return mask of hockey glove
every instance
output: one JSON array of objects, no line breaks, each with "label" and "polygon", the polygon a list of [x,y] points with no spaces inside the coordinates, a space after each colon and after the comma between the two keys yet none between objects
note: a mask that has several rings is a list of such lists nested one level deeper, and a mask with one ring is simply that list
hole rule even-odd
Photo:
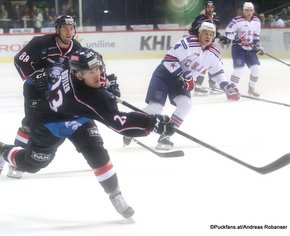
[{"label": "hockey glove", "polygon": [[44,70],[44,69],[36,71],[29,77],[31,77],[35,86],[37,90],[43,92],[47,90],[48,88],[47,74],[46,73]]},{"label": "hockey glove", "polygon": [[246,44],[245,33],[238,33],[240,34],[236,34],[234,40],[237,44],[241,46]]},{"label": "hockey glove", "polygon": [[252,46],[255,51],[260,55],[263,55],[264,54],[264,50],[262,46],[261,46],[259,41],[255,40],[254,42],[253,40],[253,45]]},{"label": "hockey glove", "polygon": [[121,95],[119,87],[119,84],[117,82],[117,76],[116,78],[115,74],[110,74],[112,75],[108,75],[107,78],[108,90],[113,93],[116,97],[120,97]]},{"label": "hockey glove", "polygon": [[240,96],[239,91],[236,87],[234,83],[228,84],[230,83],[225,81],[220,84],[220,88],[224,91],[228,99],[231,100],[236,101],[240,99]]},{"label": "hockey glove", "polygon": [[153,130],[153,132],[155,132],[161,135],[167,135],[169,136],[173,134],[174,132],[174,125],[171,121],[169,117],[165,115],[155,115],[155,124]]},{"label": "hockey glove", "polygon": [[178,79],[178,83],[180,84],[182,88],[188,92],[189,92],[193,90],[195,86],[195,82],[193,78],[194,77],[191,77],[187,79],[183,78],[184,77],[179,77]]},{"label": "hockey glove", "polygon": [[52,68],[48,68],[46,71],[47,76],[47,80],[51,83],[54,83],[60,78],[61,74],[64,70],[64,65],[61,63],[55,63],[53,67]]},{"label": "hockey glove", "polygon": [[225,36],[224,35],[220,35],[219,40],[220,43],[224,45],[228,45],[227,46],[231,43],[231,40]]}]

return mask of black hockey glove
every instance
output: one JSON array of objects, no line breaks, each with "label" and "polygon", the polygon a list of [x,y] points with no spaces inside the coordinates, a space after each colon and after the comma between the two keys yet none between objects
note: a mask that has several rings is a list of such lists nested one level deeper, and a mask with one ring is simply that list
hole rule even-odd
[{"label": "black hockey glove", "polygon": [[239,91],[236,87],[234,83],[230,83],[226,81],[225,81],[220,84],[220,88],[224,91],[228,99],[231,100],[236,101],[240,99],[240,96]]},{"label": "black hockey glove", "polygon": [[182,76],[178,78],[178,82],[182,88],[188,92],[192,91],[194,89],[195,85],[195,79],[194,81],[193,77],[188,77],[190,78],[186,79]]},{"label": "black hockey glove", "polygon": [[155,132],[161,135],[169,135],[169,136],[173,134],[174,132],[174,124],[171,122],[169,117],[165,115],[155,115],[155,124],[153,130],[153,132]]},{"label": "black hockey glove", "polygon": [[35,86],[37,90],[43,92],[47,90],[48,88],[48,84],[46,70],[45,72],[43,68],[42,70],[35,71],[30,77],[31,77]]},{"label": "black hockey glove", "polygon": [[119,87],[119,84],[117,82],[117,76],[116,78],[115,74],[111,74],[107,76],[107,79],[108,83],[107,81],[108,90],[113,93],[116,97],[120,97],[121,95]]},{"label": "black hockey glove", "polygon": [[223,44],[224,45],[229,45],[231,42],[231,40],[225,36],[224,35],[220,35],[219,38],[219,42]]},{"label": "black hockey glove", "polygon": [[263,55],[264,54],[264,50],[262,46],[261,46],[259,41],[255,40],[254,39],[252,46],[255,51],[260,55]]},{"label": "black hockey glove", "polygon": [[54,83],[60,78],[61,74],[64,70],[64,64],[60,63],[55,63],[53,66],[53,67],[46,69],[47,79],[50,83]]}]

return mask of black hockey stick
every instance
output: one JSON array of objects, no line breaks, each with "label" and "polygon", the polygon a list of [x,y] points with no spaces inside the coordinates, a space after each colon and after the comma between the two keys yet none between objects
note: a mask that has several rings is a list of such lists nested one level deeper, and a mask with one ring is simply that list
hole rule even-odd
[{"label": "black hockey stick", "polygon": [[274,104],[281,105],[285,106],[290,107],[290,104],[287,104],[274,101],[264,99],[250,96],[246,95],[240,94],[241,97],[251,99],[253,100],[265,102]]},{"label": "black hockey stick", "polygon": [[264,52],[264,55],[266,55],[271,58],[278,61],[283,64],[289,66],[290,66],[290,63],[287,63],[269,54]]},{"label": "black hockey stick", "polygon": [[164,158],[179,157],[184,156],[184,152],[181,150],[172,151],[166,152],[161,152],[155,151],[155,150],[151,148],[134,138],[129,138],[133,141],[144,148],[158,156],[162,158]]},{"label": "black hockey stick", "polygon": [[[272,172],[281,168],[289,164],[290,162],[290,153],[288,153],[267,165],[262,167],[256,167],[251,165],[236,158],[231,155],[224,152],[200,140],[176,128],[175,127],[175,132],[186,138],[207,148],[231,160],[243,166],[261,174],[266,174]],[[125,106],[126,106],[133,110],[143,112],[143,111],[127,102],[117,98],[117,101]]]},{"label": "black hockey stick", "polygon": [[[282,105],[285,106],[290,107],[290,104],[283,103],[270,100],[260,98],[247,95],[242,95],[244,94],[239,93],[240,97],[241,97],[254,100],[264,102],[270,103],[278,105]],[[213,91],[225,92],[223,90],[215,88],[213,88]]]},{"label": "black hockey stick", "polygon": [[209,149],[235,162],[261,174],[266,174],[272,172],[281,168],[289,164],[290,162],[290,153],[288,153],[267,165],[262,167],[256,167],[251,165],[236,158],[231,155],[224,152],[200,140],[194,137],[193,137],[186,133],[178,129],[175,129],[175,132]]}]

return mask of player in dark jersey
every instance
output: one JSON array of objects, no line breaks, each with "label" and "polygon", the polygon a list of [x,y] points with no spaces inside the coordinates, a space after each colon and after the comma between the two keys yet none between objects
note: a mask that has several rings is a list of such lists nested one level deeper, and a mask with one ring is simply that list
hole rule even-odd
[{"label": "player in dark jersey", "polygon": [[104,124],[120,134],[132,137],[148,135],[152,131],[162,135],[171,135],[174,131],[173,125],[168,116],[156,115],[149,115],[138,112],[131,112],[127,113],[119,111],[115,97],[104,85],[105,66],[100,55],[91,49],[84,48],[74,53],[70,57],[70,70],[67,68],[60,72],[58,77],[47,75],[48,85],[46,93],[48,100],[40,100],[34,110],[31,119],[30,138],[26,148],[0,143],[0,156],[12,165],[23,171],[34,173],[45,167],[52,161],[59,146],[63,143],[66,138],[70,140],[84,157],[89,165],[93,170],[99,182],[109,196],[112,203],[115,208],[123,217],[128,218],[134,214],[134,210],[126,204],[120,192],[116,173],[113,168],[108,152],[104,147],[102,138],[95,124],[91,119],[96,120]]},{"label": "player in dark jersey", "polygon": [[[59,72],[58,69],[68,68],[68,58],[72,53],[81,48],[81,46],[74,38],[76,31],[76,22],[70,15],[62,15],[56,19],[55,26],[56,34],[49,34],[35,37],[18,53],[14,56],[14,63],[17,70],[22,79],[25,81],[23,86],[24,104],[24,112],[25,116],[22,120],[22,125],[18,130],[15,140],[15,145],[25,147],[29,138],[32,109],[39,100],[43,98],[44,94],[44,89],[46,85],[43,74],[47,73],[47,71],[54,67],[56,76]],[[14,178],[21,178],[22,173],[10,166],[7,176]]]},{"label": "player in dark jersey", "polygon": [[[215,11],[215,6],[213,1],[206,1],[204,6],[205,6],[204,10],[205,10],[204,14],[201,14],[196,17],[192,23],[188,32],[191,35],[198,35],[198,31],[200,27],[203,22],[208,22],[213,23],[216,27],[216,38],[218,38],[221,45],[228,45],[232,42],[226,37],[217,31],[220,25],[220,21],[218,17],[216,16]],[[200,94],[206,94],[208,93],[207,89],[203,88],[202,85],[206,71],[205,72],[204,70],[203,75],[201,75],[196,78],[195,93]],[[219,89],[216,85],[214,81],[209,78],[209,84],[210,88],[215,89]],[[215,93],[215,90],[211,90],[212,93]]]}]

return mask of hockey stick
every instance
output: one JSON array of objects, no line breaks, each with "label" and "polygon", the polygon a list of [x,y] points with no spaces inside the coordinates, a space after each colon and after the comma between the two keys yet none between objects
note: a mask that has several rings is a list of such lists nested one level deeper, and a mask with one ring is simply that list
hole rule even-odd
[{"label": "hockey stick", "polygon": [[285,106],[290,107],[290,104],[287,104],[274,101],[264,99],[250,96],[246,95],[240,94],[240,96],[246,98],[258,101],[260,101],[274,104],[281,105]]},{"label": "hockey stick", "polygon": [[271,58],[278,61],[283,64],[289,66],[290,66],[290,63],[287,63],[269,54],[264,52],[264,55],[266,55]]},{"label": "hockey stick", "polygon": [[[290,104],[282,103],[270,100],[260,98],[247,95],[242,95],[244,94],[239,93],[240,97],[241,97],[254,100],[264,102],[270,103],[278,105],[282,105],[285,106],[290,107]],[[214,88],[213,87],[213,91],[217,91],[225,93],[224,92],[224,91],[220,89]]]},{"label": "hockey stick", "polygon": [[181,150],[172,151],[166,152],[161,152],[155,151],[155,150],[151,148],[134,138],[131,138],[132,142],[133,141],[144,148],[158,156],[162,158],[164,158],[179,157],[184,156],[184,152]]},{"label": "hockey stick", "polygon": [[[233,156],[222,151],[198,139],[176,128],[175,127],[175,132],[188,139],[205,147],[241,165],[252,170],[261,174],[266,174],[272,172],[281,168],[289,164],[290,162],[290,153],[288,153],[267,165],[262,167],[256,167],[249,164],[238,159]],[[126,106],[133,110],[143,112],[143,111],[127,102],[122,100],[119,98],[117,98],[117,101],[125,106]]]}]

